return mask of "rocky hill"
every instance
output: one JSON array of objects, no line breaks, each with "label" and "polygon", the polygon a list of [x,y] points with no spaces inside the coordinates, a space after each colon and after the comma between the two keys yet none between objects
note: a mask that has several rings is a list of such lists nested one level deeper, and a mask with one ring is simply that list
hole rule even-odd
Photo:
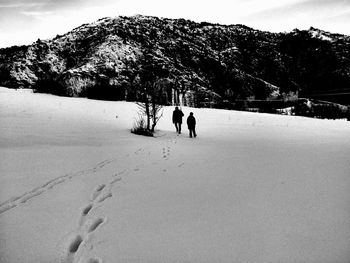
[{"label": "rocky hill", "polygon": [[30,46],[15,46],[0,50],[0,85],[12,88],[31,88],[37,91],[67,96],[82,96],[91,98],[117,100],[135,100],[141,96],[144,79],[140,74],[147,65],[158,65],[152,69],[156,75],[160,74],[163,79],[167,79],[167,90],[164,95],[164,103],[174,102],[174,91],[187,97],[187,102],[196,106],[206,102],[222,103],[248,98],[253,99],[284,98],[295,95],[329,100],[350,105],[350,37],[326,32],[312,28],[306,31],[295,30],[289,33],[273,33],[260,31],[241,25],[223,25],[207,23],[197,23],[182,19],[166,19],[154,17],[137,16],[128,17],[104,18],[90,24],[85,24],[63,35],[57,35],[54,39],[37,41]]}]

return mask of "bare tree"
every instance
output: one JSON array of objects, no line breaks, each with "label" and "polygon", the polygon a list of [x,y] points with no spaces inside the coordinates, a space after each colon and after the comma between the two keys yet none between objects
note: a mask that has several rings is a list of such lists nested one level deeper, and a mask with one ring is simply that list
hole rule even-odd
[{"label": "bare tree", "polygon": [[153,133],[155,129],[157,123],[163,114],[162,110],[163,106],[163,96],[164,92],[167,88],[170,83],[169,77],[169,71],[167,67],[167,64],[161,56],[149,48],[145,48],[141,60],[141,65],[139,73],[141,89],[141,100],[137,103],[139,106],[141,114],[146,117],[146,129]]}]

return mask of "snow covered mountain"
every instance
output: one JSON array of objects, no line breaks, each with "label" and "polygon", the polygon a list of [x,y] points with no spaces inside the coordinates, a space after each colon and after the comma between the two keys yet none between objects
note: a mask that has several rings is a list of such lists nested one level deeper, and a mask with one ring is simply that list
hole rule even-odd
[{"label": "snow covered mountain", "polygon": [[[209,100],[217,103],[249,98],[264,99],[271,97],[281,97],[297,93],[324,99],[325,94],[331,93],[326,99],[347,104],[350,100],[349,94],[333,95],[347,89],[350,83],[350,37],[326,32],[312,28],[307,31],[295,30],[289,33],[273,33],[260,31],[241,25],[222,25],[203,22],[197,23],[182,19],[169,19],[137,15],[129,17],[103,18],[91,24],[85,24],[61,36],[57,35],[54,39],[37,41],[29,46],[11,47],[0,50],[0,85],[15,88],[31,88],[38,91],[68,96],[79,96],[115,100],[123,99],[134,100],[138,98],[143,84],[139,76],[139,71],[147,56],[151,57],[151,63],[159,62],[166,70],[171,89],[192,95],[189,105],[198,105]],[[171,91],[166,97],[166,102],[171,103]]]}]

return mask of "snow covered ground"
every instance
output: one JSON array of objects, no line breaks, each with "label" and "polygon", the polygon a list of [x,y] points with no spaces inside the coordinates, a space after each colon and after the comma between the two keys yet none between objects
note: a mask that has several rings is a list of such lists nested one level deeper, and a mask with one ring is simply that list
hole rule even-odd
[{"label": "snow covered ground", "polygon": [[350,258],[350,122],[341,120],[335,121],[221,110],[183,108],[186,118],[191,110],[197,119],[198,138],[189,139],[185,125],[181,135],[177,137],[171,122],[172,107],[167,107],[159,124],[156,139],[131,134],[130,130],[137,115],[137,107],[134,103],[97,101],[78,98],[68,98],[0,88],[0,263],[77,262],[86,263],[117,262],[215,262],[260,263],[267,262],[348,263]]}]

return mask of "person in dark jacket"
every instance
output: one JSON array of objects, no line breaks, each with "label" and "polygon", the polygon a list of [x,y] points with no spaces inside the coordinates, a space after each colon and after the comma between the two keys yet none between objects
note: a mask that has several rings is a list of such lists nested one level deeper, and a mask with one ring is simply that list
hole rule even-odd
[{"label": "person in dark jacket", "polygon": [[175,110],[173,112],[172,120],[175,125],[175,126],[177,133],[181,134],[181,130],[182,118],[184,115],[182,111],[177,107],[175,107]]},{"label": "person in dark jacket", "polygon": [[190,114],[187,119],[187,123],[189,131],[189,137],[192,138],[192,134],[195,138],[197,135],[195,129],[196,124],[196,120],[194,116],[193,117],[193,112],[190,112]]}]

